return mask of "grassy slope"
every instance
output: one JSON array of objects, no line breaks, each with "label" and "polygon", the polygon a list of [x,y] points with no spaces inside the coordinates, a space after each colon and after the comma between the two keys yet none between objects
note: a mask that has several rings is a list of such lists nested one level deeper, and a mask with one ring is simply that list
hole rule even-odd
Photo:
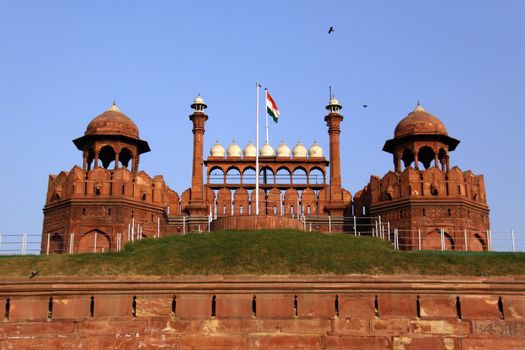
[{"label": "grassy slope", "polygon": [[158,240],[150,239],[127,245],[121,253],[0,257],[0,276],[27,277],[32,270],[39,270],[39,276],[73,275],[78,276],[111,275],[135,275],[234,274],[408,274],[493,276],[498,275],[525,275],[525,253],[473,253],[451,252],[394,252],[389,243],[368,237],[356,237],[349,235],[333,235],[285,230],[269,231],[251,231],[245,232],[229,231],[207,234],[196,234],[166,237]]}]

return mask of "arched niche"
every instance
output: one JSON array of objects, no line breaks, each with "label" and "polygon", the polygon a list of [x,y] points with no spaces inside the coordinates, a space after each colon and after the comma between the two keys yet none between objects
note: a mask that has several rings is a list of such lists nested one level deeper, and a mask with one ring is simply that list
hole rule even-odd
[{"label": "arched niche", "polygon": [[226,183],[229,184],[240,184],[241,182],[241,175],[240,170],[236,167],[231,167],[227,169],[226,176]]},{"label": "arched niche", "polygon": [[259,174],[259,183],[262,184],[275,184],[275,179],[273,170],[269,167],[262,167]]},{"label": "arched niche", "polygon": [[418,161],[422,164],[425,169],[427,169],[431,167],[432,163],[435,159],[435,153],[433,149],[428,146],[424,146],[419,149],[418,156]]},{"label": "arched niche", "polygon": [[119,154],[119,162],[121,166],[121,167],[126,168],[129,170],[131,170],[131,162],[129,162],[133,159],[133,155],[131,150],[125,147],[123,148],[122,148]]},{"label": "arched niche", "polygon": [[81,236],[78,244],[78,248],[77,253],[88,252],[98,252],[96,253],[106,252],[110,251],[110,239],[108,235],[103,232],[99,230],[93,230]]},{"label": "arched niche", "polygon": [[276,173],[276,183],[279,184],[290,184],[291,182],[291,175],[290,170],[286,167],[279,167]]},{"label": "arched niche", "polygon": [[292,179],[293,183],[296,184],[304,184],[308,183],[308,178],[307,173],[305,168],[301,167],[296,167],[293,172]]},{"label": "arched niche", "polygon": [[[441,234],[440,230],[433,230],[425,235],[422,241],[422,250],[441,250]],[[444,250],[455,250],[455,244],[454,240],[451,235],[444,231]]]},{"label": "arched niche", "polygon": [[415,160],[414,155],[411,149],[408,148],[404,150],[402,154],[402,160],[405,168],[407,168],[411,166],[414,161]]},{"label": "arched niche", "polygon": [[115,151],[112,146],[108,145],[105,145],[100,149],[98,157],[102,165],[105,169],[109,169],[113,164],[114,167],[115,158],[116,160],[116,155]]},{"label": "arched niche", "polygon": [[242,174],[242,180],[244,184],[255,184],[256,180],[256,175],[255,168],[250,167],[246,167],[248,168],[245,168]]},{"label": "arched niche", "polygon": [[315,167],[311,169],[309,173],[309,183],[312,184],[325,184],[325,178],[324,173],[320,168],[316,167]]},{"label": "arched niche", "polygon": [[209,174],[209,183],[212,184],[223,184],[225,181],[224,173],[221,167],[214,167],[210,169]]},{"label": "arched niche", "polygon": [[65,243],[63,237],[58,233],[54,233],[50,235],[49,244],[49,250],[50,254],[60,254],[65,253]]}]

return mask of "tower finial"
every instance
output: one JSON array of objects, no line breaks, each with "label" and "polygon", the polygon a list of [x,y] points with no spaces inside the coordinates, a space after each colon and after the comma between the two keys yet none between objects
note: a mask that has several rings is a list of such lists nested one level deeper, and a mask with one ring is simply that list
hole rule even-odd
[{"label": "tower finial", "polygon": [[414,110],[414,112],[424,112],[425,110],[421,105],[419,100],[418,98],[417,104]]},{"label": "tower finial", "polygon": [[200,94],[199,92],[193,103],[191,106],[192,110],[193,108],[195,112],[203,112],[207,107],[207,106],[204,102]]},{"label": "tower finial", "polygon": [[119,108],[117,107],[115,99],[114,98],[111,106],[108,110],[109,111],[120,112]]}]

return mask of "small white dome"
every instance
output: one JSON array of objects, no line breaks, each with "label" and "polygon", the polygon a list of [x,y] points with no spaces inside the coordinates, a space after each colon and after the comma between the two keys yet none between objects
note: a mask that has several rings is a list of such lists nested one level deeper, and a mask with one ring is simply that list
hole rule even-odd
[{"label": "small white dome", "polygon": [[235,142],[235,140],[233,140],[232,144],[228,147],[227,152],[227,156],[230,157],[240,157],[241,155],[241,149]]},{"label": "small white dome", "polygon": [[265,143],[260,149],[259,155],[262,157],[273,157],[275,154],[273,148],[267,143]]},{"label": "small white dome", "polygon": [[224,157],[225,153],[224,147],[218,142],[218,139],[217,142],[211,147],[210,151],[210,155],[213,157]]},{"label": "small white dome", "polygon": [[300,140],[295,146],[293,149],[293,157],[296,158],[306,158],[307,154],[307,151],[304,145],[303,146],[300,142]]},{"label": "small white dome", "polygon": [[329,105],[339,105],[339,101],[334,97],[332,97],[329,102]]},{"label": "small white dome", "polygon": [[290,157],[291,151],[289,147],[282,141],[280,145],[277,147],[276,151],[277,157]]},{"label": "small white dome", "polygon": [[195,98],[194,103],[195,104],[203,104],[204,102],[201,96],[199,95]]},{"label": "small white dome", "polygon": [[257,151],[255,145],[250,141],[243,151],[244,157],[256,157],[256,153]]},{"label": "small white dome", "polygon": [[313,145],[309,148],[308,153],[309,157],[323,157],[323,151],[321,147],[314,141]]}]

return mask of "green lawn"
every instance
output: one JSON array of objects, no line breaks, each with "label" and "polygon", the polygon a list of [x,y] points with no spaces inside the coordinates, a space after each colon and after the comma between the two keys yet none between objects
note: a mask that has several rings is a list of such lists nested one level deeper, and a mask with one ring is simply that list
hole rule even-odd
[{"label": "green lawn", "polygon": [[478,276],[525,275],[525,253],[421,252],[395,252],[388,242],[369,237],[356,237],[352,235],[311,233],[291,230],[275,230],[271,231],[230,231],[167,237],[159,239],[148,239],[126,245],[122,252],[114,253],[38,256],[0,256],[0,276],[24,277],[29,276],[31,271],[38,270],[39,276],[152,275],[163,276],[196,274],[201,275],[218,274],[375,274],[467,275]]}]

